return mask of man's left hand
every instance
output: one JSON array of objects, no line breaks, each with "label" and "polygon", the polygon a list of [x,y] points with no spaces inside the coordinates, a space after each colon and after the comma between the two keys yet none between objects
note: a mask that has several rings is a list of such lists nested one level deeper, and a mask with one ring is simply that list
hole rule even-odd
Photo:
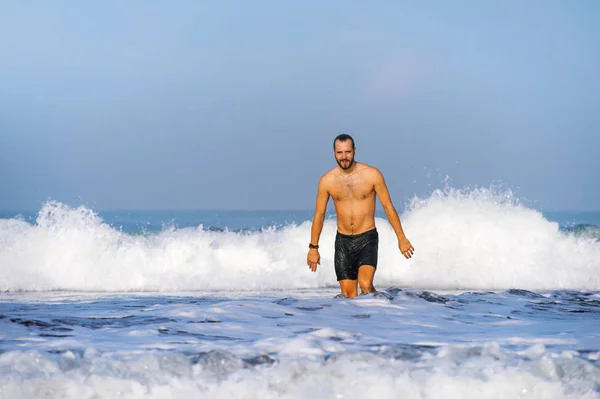
[{"label": "man's left hand", "polygon": [[400,251],[404,256],[406,259],[410,259],[412,256],[414,252],[414,248],[408,239],[404,237],[404,238],[398,240],[398,244]]}]

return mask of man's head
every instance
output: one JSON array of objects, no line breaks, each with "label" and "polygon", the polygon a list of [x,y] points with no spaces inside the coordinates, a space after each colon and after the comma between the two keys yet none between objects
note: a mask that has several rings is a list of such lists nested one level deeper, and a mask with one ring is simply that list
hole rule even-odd
[{"label": "man's head", "polygon": [[334,140],[333,145],[334,151],[334,155],[338,164],[341,168],[345,170],[350,168],[354,164],[355,146],[353,138],[347,134],[339,134]]}]

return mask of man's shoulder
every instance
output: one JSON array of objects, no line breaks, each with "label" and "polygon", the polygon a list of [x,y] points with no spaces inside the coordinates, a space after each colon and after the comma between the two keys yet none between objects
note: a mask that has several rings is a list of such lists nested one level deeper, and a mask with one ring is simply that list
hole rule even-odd
[{"label": "man's shoulder", "polygon": [[381,175],[381,173],[378,168],[375,167],[364,163],[360,163],[359,166],[360,166],[362,171],[367,174],[374,177],[377,176]]},{"label": "man's shoulder", "polygon": [[328,180],[334,177],[337,170],[337,167],[334,167],[326,172],[321,176],[321,180]]},{"label": "man's shoulder", "polygon": [[335,168],[333,168],[322,175],[319,180],[319,184],[323,186],[327,186],[329,185],[333,182],[334,178],[334,174]]},{"label": "man's shoulder", "polygon": [[363,170],[368,170],[370,171],[376,169],[374,166],[361,162],[357,162],[357,166],[358,166]]}]

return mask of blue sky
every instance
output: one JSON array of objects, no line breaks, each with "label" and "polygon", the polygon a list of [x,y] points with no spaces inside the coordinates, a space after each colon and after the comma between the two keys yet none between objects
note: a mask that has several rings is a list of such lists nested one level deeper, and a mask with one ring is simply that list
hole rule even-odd
[{"label": "blue sky", "polygon": [[409,198],[443,187],[447,175],[452,187],[501,185],[512,189],[522,200],[549,210],[600,210],[600,45],[600,3],[595,1],[474,1],[372,2],[186,1],[130,1],[88,2],[3,2],[0,20],[0,209],[37,210],[45,200],[54,199],[73,205],[86,204],[100,210],[119,209],[312,209],[319,175],[335,165],[331,147],[333,137],[343,131],[356,138],[357,159],[377,167],[384,173],[394,202],[400,210]]}]

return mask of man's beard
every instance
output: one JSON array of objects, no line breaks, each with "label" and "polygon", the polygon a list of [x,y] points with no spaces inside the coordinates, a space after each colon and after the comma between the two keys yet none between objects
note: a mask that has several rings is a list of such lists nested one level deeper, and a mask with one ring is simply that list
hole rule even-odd
[{"label": "man's beard", "polygon": [[340,161],[336,159],[336,161],[340,167],[341,168],[344,170],[346,170],[350,168],[354,163],[354,159],[349,160],[345,160],[348,162],[347,166],[343,166],[345,165],[341,162],[345,162],[344,161]]}]

